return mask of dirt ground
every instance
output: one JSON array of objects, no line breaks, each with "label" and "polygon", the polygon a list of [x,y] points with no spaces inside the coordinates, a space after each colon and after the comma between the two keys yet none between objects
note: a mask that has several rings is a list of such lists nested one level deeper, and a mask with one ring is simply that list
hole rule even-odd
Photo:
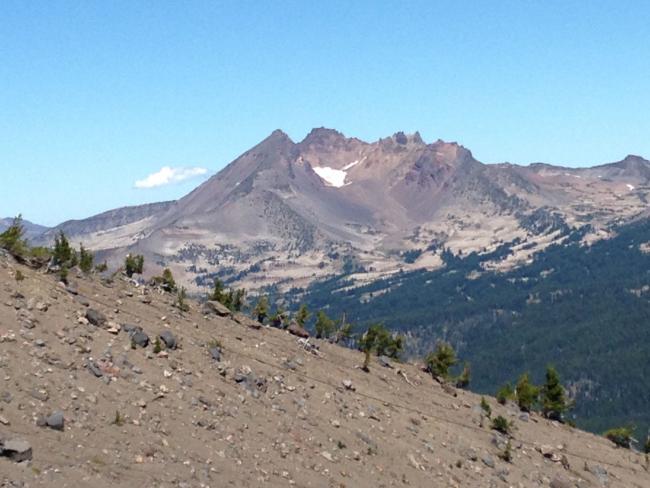
[{"label": "dirt ground", "polygon": [[[16,264],[9,258],[0,256],[0,440],[24,439],[32,448],[32,460],[20,462],[0,457],[0,486],[97,487],[222,487],[226,486],[367,487],[409,486],[416,487],[650,487],[650,475],[644,455],[616,447],[606,439],[543,419],[535,414],[523,415],[512,405],[502,406],[488,397],[493,416],[502,415],[515,425],[510,440],[494,431],[480,407],[480,395],[441,386],[416,365],[393,363],[388,367],[373,360],[369,374],[361,371],[362,354],[311,338],[307,346],[285,331],[265,327],[257,329],[227,318],[202,314],[200,304],[190,301],[190,311],[181,315],[172,305],[172,298],[117,277],[111,285],[73,274],[68,290],[52,277]],[[176,348],[154,352],[156,337],[166,330],[179,342]],[[136,345],[127,330],[139,325],[152,341],[146,348]],[[64,414],[63,431],[39,425],[55,412]],[[107,321],[98,325],[88,324],[88,309],[99,311]],[[509,445],[511,462],[501,459]],[[212,357],[216,346],[220,346],[220,358]],[[25,276],[21,282],[15,279],[18,269]]]}]

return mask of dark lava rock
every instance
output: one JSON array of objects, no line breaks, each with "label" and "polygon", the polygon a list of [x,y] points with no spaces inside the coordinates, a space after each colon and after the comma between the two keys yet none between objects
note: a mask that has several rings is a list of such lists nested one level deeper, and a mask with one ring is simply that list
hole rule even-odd
[{"label": "dark lava rock", "polygon": [[64,416],[62,412],[58,411],[53,413],[48,417],[46,418],[46,422],[47,426],[53,429],[58,430],[64,430]]},{"label": "dark lava rock", "polygon": [[177,345],[177,341],[175,337],[170,331],[166,330],[159,335],[159,336],[162,341],[165,345],[167,349],[176,349]]},{"label": "dark lava rock", "polygon": [[106,317],[100,312],[94,309],[90,308],[86,311],[86,317],[89,322],[93,325],[100,327],[106,325],[107,321]]},{"label": "dark lava rock", "polygon": [[138,346],[145,348],[149,345],[150,340],[148,336],[145,332],[140,329],[131,334],[132,341]]}]

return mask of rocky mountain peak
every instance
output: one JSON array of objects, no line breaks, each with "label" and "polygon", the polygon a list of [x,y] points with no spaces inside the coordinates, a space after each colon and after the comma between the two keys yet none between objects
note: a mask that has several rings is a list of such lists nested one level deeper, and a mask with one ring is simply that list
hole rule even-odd
[{"label": "rocky mountain peak", "polygon": [[336,130],[328,128],[322,127],[318,128],[313,128],[301,142],[301,146],[302,145],[306,146],[314,144],[324,144],[329,143],[346,138],[342,133]]}]

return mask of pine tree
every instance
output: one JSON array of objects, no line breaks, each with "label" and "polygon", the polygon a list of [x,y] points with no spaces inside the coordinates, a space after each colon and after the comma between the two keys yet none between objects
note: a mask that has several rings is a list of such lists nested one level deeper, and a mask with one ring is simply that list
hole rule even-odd
[{"label": "pine tree", "polygon": [[561,421],[563,413],[569,408],[566,401],[564,389],[560,382],[559,374],[553,366],[548,366],[546,372],[546,379],[544,384],[541,389],[541,394],[542,412],[544,416],[552,420]]},{"label": "pine tree", "polygon": [[128,254],[125,259],[125,273],[129,278],[133,276],[133,274],[142,274],[144,267],[144,257],[141,255],[134,255]]},{"label": "pine tree", "polygon": [[428,354],[425,360],[427,371],[433,375],[437,379],[447,380],[450,376],[449,371],[458,361],[457,360],[455,351],[451,345],[440,340],[436,345],[436,350],[433,352]]},{"label": "pine tree", "polygon": [[163,288],[167,291],[172,292],[176,289],[176,284],[171,271],[169,268],[164,268],[162,275],[162,284]]},{"label": "pine tree", "polygon": [[305,327],[305,325],[310,315],[310,313],[306,305],[302,304],[299,309],[295,316],[296,321],[301,327]]},{"label": "pine tree", "polygon": [[226,295],[224,291],[224,286],[222,282],[218,277],[214,279],[213,289],[211,293],[208,298],[213,301],[217,301],[224,304],[225,297]]},{"label": "pine tree", "polygon": [[318,311],[317,318],[315,326],[316,336],[318,338],[327,338],[331,336],[335,329],[335,325],[333,320],[328,317],[324,311]]},{"label": "pine tree", "polygon": [[343,313],[340,321],[340,325],[336,329],[334,340],[335,343],[338,343],[343,340],[349,340],[352,336],[352,331],[353,327],[352,324],[346,322],[346,315],[347,314]]},{"label": "pine tree", "polygon": [[24,238],[24,228],[22,224],[22,218],[19,214],[13,221],[11,226],[7,228],[4,232],[0,233],[0,248],[4,249],[15,256],[22,256],[27,250],[27,244]]},{"label": "pine tree", "polygon": [[238,312],[241,311],[244,305],[244,301],[246,293],[246,290],[242,288],[243,289],[237,289],[230,292],[231,298],[231,307],[230,305],[231,310]]},{"label": "pine tree", "polygon": [[258,300],[254,309],[253,314],[255,318],[256,318],[258,322],[263,324],[268,315],[268,306],[269,308],[268,298],[265,296],[261,296]]},{"label": "pine tree", "polygon": [[392,335],[388,329],[382,324],[372,324],[361,338],[358,343],[360,349],[365,355],[364,359],[363,370],[368,372],[371,354],[374,352],[378,355],[387,355],[395,359],[398,357],[403,347],[403,337],[398,335]]},{"label": "pine tree", "polygon": [[61,230],[55,238],[53,253],[54,264],[61,266],[66,266],[71,267],[72,263],[71,262],[73,257],[74,251],[71,247],[67,238],[62,230]]},{"label": "pine tree", "polygon": [[539,388],[532,384],[530,381],[528,373],[525,373],[520,376],[515,389],[517,402],[520,409],[525,412],[530,412],[537,401],[539,393]]},{"label": "pine tree", "polygon": [[83,272],[87,274],[91,272],[93,264],[94,257],[92,253],[84,248],[83,244],[80,244],[79,257],[79,267]]}]

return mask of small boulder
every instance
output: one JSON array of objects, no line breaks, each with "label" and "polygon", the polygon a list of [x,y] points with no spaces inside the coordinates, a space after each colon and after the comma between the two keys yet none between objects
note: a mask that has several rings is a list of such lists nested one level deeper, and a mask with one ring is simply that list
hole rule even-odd
[{"label": "small boulder", "polygon": [[150,340],[148,335],[142,330],[141,329],[135,331],[131,334],[131,338],[133,342],[134,343],[138,346],[145,348],[149,345]]},{"label": "small boulder", "polygon": [[209,348],[209,352],[213,360],[217,361],[217,362],[221,361],[221,359],[222,349],[216,346],[215,347],[211,347]]},{"label": "small boulder", "polygon": [[76,285],[72,283],[69,283],[65,288],[65,290],[69,293],[73,295],[78,295],[78,289]]},{"label": "small boulder", "polygon": [[27,441],[20,439],[13,439],[5,441],[0,441],[0,456],[5,457],[16,462],[21,462],[33,459],[32,458],[32,447]]},{"label": "small boulder", "polygon": [[64,428],[64,422],[65,422],[63,413],[60,411],[56,411],[46,418],[46,425],[54,430],[58,430],[62,431]]},{"label": "small boulder", "polygon": [[495,463],[494,459],[490,456],[488,455],[486,455],[482,457],[482,461],[486,466],[490,468],[494,468],[495,467]]},{"label": "small boulder", "polygon": [[550,483],[550,488],[571,488],[574,486],[567,478],[563,476],[557,475]]},{"label": "small boulder", "polygon": [[226,306],[221,303],[217,301],[212,300],[204,303],[201,310],[203,314],[208,315],[215,315],[223,317],[228,317],[232,315],[232,313]]},{"label": "small boulder", "polygon": [[242,325],[255,329],[260,329],[263,325],[261,323],[249,317],[244,314],[238,312],[233,315],[233,320]]},{"label": "small boulder", "polygon": [[160,340],[164,343],[167,349],[176,349],[177,345],[177,341],[175,337],[170,331],[166,330],[159,335]]},{"label": "small boulder", "polygon": [[390,361],[390,360],[391,359],[386,356],[382,355],[377,358],[378,363],[382,366],[384,367],[391,368],[392,370],[393,366]]},{"label": "small boulder", "polygon": [[128,324],[123,324],[121,328],[127,333],[130,335],[139,330],[141,332],[142,328],[136,325]]},{"label": "small boulder", "polygon": [[309,338],[309,333],[301,326],[296,322],[294,321],[288,326],[287,331],[291,334],[297,336],[301,338]]},{"label": "small boulder", "polygon": [[103,373],[96,363],[93,361],[89,360],[87,363],[87,367],[90,372],[96,377],[98,377],[98,378],[103,376]]},{"label": "small boulder", "polygon": [[89,323],[95,326],[102,327],[107,323],[107,319],[104,314],[92,308],[88,308],[85,315]]}]

